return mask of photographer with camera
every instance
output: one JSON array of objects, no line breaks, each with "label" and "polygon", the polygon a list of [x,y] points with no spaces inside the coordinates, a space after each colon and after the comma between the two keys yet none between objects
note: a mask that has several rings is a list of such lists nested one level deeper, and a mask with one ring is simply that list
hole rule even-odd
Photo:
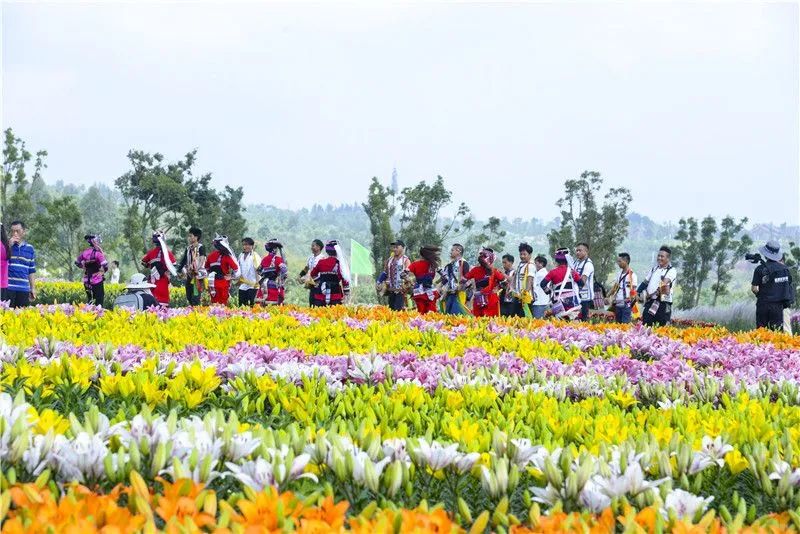
[{"label": "photographer with camera", "polygon": [[759,263],[753,274],[751,291],[756,295],[756,327],[777,330],[783,329],[783,310],[793,304],[795,298],[790,271],[782,262],[783,257],[780,247],[780,243],[776,241],[769,241],[759,249],[759,254],[747,254],[744,258],[753,263]]}]

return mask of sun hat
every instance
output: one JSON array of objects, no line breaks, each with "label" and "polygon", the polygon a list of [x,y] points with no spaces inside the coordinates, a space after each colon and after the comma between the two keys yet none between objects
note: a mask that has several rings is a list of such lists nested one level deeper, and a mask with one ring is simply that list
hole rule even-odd
[{"label": "sun hat", "polygon": [[156,286],[146,281],[146,276],[140,273],[135,273],[137,274],[132,275],[128,284],[124,287],[127,289],[142,289],[155,288]]},{"label": "sun hat", "polygon": [[780,249],[781,249],[779,241],[770,240],[763,246],[759,250],[760,254],[766,258],[777,262],[782,260],[783,256]]}]

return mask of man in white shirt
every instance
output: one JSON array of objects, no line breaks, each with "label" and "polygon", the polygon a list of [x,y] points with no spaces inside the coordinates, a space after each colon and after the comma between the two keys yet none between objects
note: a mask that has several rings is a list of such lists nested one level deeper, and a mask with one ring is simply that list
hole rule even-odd
[{"label": "man in white shirt", "polygon": [[611,292],[611,297],[614,307],[615,319],[617,323],[626,324],[631,322],[633,309],[636,299],[637,287],[638,283],[636,274],[630,267],[630,263],[631,259],[628,253],[623,252],[618,255],[617,263],[620,269]]},{"label": "man in white shirt", "polygon": [[645,303],[642,312],[642,323],[648,327],[654,325],[663,326],[670,322],[677,270],[670,264],[671,250],[668,246],[662,246],[659,250],[656,266],[652,268],[648,276],[637,288],[641,299]]},{"label": "man in white shirt", "polygon": [[524,242],[519,244],[518,249],[520,260],[519,264],[514,272],[511,282],[513,288],[514,302],[514,314],[519,317],[532,317],[533,313],[532,306],[535,299],[535,284],[537,267],[532,260],[532,256],[533,248],[527,243]]},{"label": "man in white shirt", "polygon": [[[308,287],[313,281],[310,276],[310,273],[320,260],[326,257],[324,250],[324,243],[319,239],[312,240],[311,249],[312,254],[308,257],[306,265],[299,274],[300,282],[304,284]],[[315,304],[314,294],[317,292],[316,287],[309,287],[309,305],[314,306]]]},{"label": "man in white shirt", "polygon": [[539,319],[543,318],[550,305],[550,298],[543,288],[542,290],[541,284],[548,272],[546,268],[547,264],[547,259],[540,255],[535,258],[534,262],[536,269],[534,280],[534,300],[532,308],[533,317]]},{"label": "man in white shirt", "polygon": [[254,306],[259,283],[258,279],[257,270],[262,260],[254,249],[254,239],[245,236],[241,241],[243,252],[238,255],[239,273],[239,280],[240,284],[238,293],[240,306]]},{"label": "man in white shirt", "polygon": [[586,322],[589,318],[589,310],[593,303],[594,295],[594,268],[592,260],[589,257],[589,247],[587,243],[578,243],[575,250],[576,257],[572,265],[572,269],[577,272],[581,279],[582,283],[579,293],[581,304],[581,308],[580,319]]}]

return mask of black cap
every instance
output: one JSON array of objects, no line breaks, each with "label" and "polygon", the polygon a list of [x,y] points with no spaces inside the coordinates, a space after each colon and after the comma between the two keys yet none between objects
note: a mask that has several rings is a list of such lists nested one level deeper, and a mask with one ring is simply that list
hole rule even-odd
[{"label": "black cap", "polygon": [[393,246],[398,245],[404,247],[406,246],[404,242],[404,241],[397,239],[399,240],[393,241],[395,242],[390,243],[390,246]]}]

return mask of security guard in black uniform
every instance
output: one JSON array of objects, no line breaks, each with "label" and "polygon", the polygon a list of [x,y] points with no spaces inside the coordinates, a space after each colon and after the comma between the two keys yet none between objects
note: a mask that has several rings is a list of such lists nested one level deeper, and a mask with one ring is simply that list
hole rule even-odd
[{"label": "security guard in black uniform", "polygon": [[758,250],[762,257],[766,259],[754,271],[751,289],[757,298],[756,311],[756,319],[757,327],[763,327],[781,331],[783,324],[783,309],[792,305],[794,301],[794,292],[792,278],[790,272],[782,262],[782,255],[779,242],[770,241]]}]

